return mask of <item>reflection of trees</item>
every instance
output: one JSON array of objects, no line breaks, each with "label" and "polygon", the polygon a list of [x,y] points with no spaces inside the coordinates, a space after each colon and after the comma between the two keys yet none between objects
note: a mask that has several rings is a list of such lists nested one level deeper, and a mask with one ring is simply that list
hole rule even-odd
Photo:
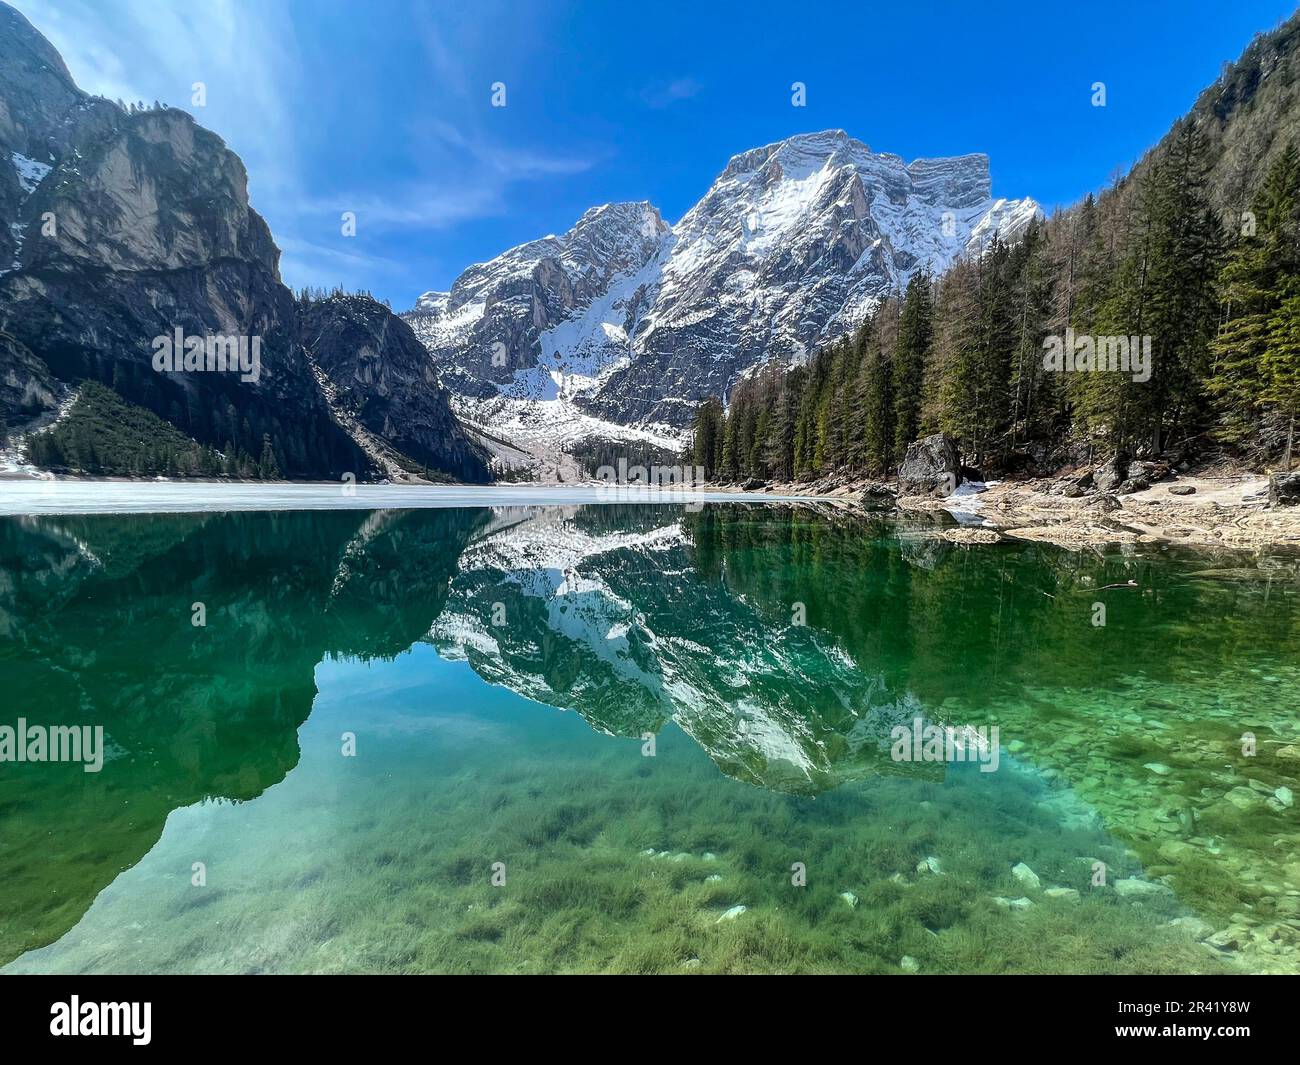
[{"label": "reflection of trees", "polygon": [[[1268,580],[1272,563],[1235,557],[1227,567],[1191,553],[1073,552],[1042,544],[1009,542],[971,549],[930,536],[925,526],[891,525],[852,516],[829,520],[796,506],[767,509],[768,518],[743,505],[720,505],[682,519],[696,557],[699,579],[720,581],[756,604],[775,625],[788,617],[792,602],[806,603],[808,623],[831,635],[864,669],[879,670],[893,689],[912,691],[929,707],[953,695],[975,701],[1025,682],[1081,687],[1111,685],[1134,671],[1136,662],[1154,679],[1169,679],[1189,661],[1202,670],[1232,659],[1245,649],[1280,645],[1297,637],[1297,587],[1294,568],[1283,566],[1280,580]],[[1238,580],[1188,580],[1188,576],[1213,566]],[[1093,603],[1107,604],[1106,626],[1092,626]],[[1177,657],[1163,652],[1173,641],[1180,648]],[[1132,580],[1138,587],[1104,588]]]},{"label": "reflection of trees", "polygon": [[[314,668],[327,653],[392,656],[419,639],[442,608],[459,553],[482,511],[260,513],[0,520],[0,658],[10,723],[21,715],[33,723],[102,724],[115,760],[95,779],[76,766],[0,764],[0,875],[8,902],[0,933],[0,960],[54,939],[75,922],[100,888],[153,847],[170,810],[207,798],[250,799],[281,779],[298,761],[297,732],[315,699]],[[193,602],[207,606],[206,627],[191,625]]]}]

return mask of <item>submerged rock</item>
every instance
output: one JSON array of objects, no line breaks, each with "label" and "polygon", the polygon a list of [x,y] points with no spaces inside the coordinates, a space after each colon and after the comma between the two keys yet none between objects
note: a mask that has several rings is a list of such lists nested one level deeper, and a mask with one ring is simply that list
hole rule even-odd
[{"label": "submerged rock", "polygon": [[1022,897],[1015,899],[1011,899],[999,896],[994,896],[993,900],[998,906],[1016,911],[1022,911],[1030,909],[1034,904],[1028,897]]},{"label": "submerged rock", "polygon": [[895,492],[886,485],[874,484],[866,487],[863,492],[862,502],[868,510],[893,510],[897,505],[897,497]]},{"label": "submerged rock", "polygon": [[734,919],[747,911],[747,906],[743,905],[734,905],[721,914],[714,923],[718,923]]},{"label": "submerged rock", "polygon": [[1172,890],[1165,885],[1137,878],[1118,879],[1114,885],[1116,893],[1124,898],[1141,899],[1172,894]]},{"label": "submerged rock", "polygon": [[903,956],[900,961],[900,968],[904,971],[910,973],[916,973],[920,971],[920,966],[916,959],[910,956]]},{"label": "submerged rock", "polygon": [[1197,941],[1202,941],[1208,938],[1214,931],[1212,926],[1199,918],[1192,916],[1184,916],[1172,920],[1168,922],[1170,926],[1185,931]]},{"label": "submerged rock", "polygon": [[1207,944],[1221,951],[1232,951],[1238,949],[1246,935],[1239,929],[1230,928],[1216,933],[1205,940]]},{"label": "submerged rock", "polygon": [[1041,889],[1041,881],[1037,874],[1028,866],[1022,862],[1016,864],[1012,869],[1012,873],[1022,884],[1035,890]]},{"label": "submerged rock", "polygon": [[858,896],[854,893],[850,891],[845,891],[840,893],[839,897],[845,901],[851,908],[856,908],[858,904],[859,900]]},{"label": "submerged rock", "polygon": [[1259,806],[1263,801],[1259,793],[1248,787],[1239,786],[1230,790],[1225,796],[1225,801],[1239,810],[1246,811]]},{"label": "submerged rock", "polygon": [[1044,893],[1045,897],[1060,900],[1074,902],[1079,902],[1081,897],[1078,890],[1066,887],[1053,887],[1045,890]]}]

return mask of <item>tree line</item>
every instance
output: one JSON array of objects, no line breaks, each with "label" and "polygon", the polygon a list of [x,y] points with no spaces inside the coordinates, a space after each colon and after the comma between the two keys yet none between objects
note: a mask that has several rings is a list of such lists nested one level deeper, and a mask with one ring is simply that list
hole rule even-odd
[{"label": "tree line", "polygon": [[148,410],[129,403],[100,383],[86,380],[67,416],[51,427],[33,434],[27,441],[27,460],[42,468],[102,476],[140,476],[152,474],[273,480],[282,477],[269,433],[263,435],[259,456],[255,456],[228,441],[222,451],[200,444]]},{"label": "tree line", "polygon": [[[1249,211],[1227,215],[1211,200],[1208,145],[1195,119],[1176,125],[1163,151],[1151,156],[1137,174],[1047,219],[1034,219],[1013,244],[995,237],[983,252],[960,259],[939,278],[917,270],[902,291],[885,297],[853,333],[823,345],[802,365],[771,360],[740,381],[726,398],[713,396],[699,405],[685,458],[718,480],[808,480],[830,475],[881,477],[894,473],[913,439],[939,431],[958,437],[965,462],[987,473],[1058,469],[1114,455],[1196,457],[1220,448],[1255,466],[1279,460],[1290,469],[1300,397],[1300,156],[1293,145],[1281,152],[1258,182]],[[1133,361],[1120,368],[1101,356],[1133,342]],[[1078,344],[1063,365],[1044,356],[1066,344]],[[1137,372],[1137,356],[1149,349],[1149,375]]]}]

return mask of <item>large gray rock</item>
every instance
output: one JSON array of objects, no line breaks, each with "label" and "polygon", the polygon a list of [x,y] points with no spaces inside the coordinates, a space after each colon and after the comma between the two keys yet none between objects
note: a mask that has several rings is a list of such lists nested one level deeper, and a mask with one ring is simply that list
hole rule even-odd
[{"label": "large gray rock", "polygon": [[1300,504],[1300,470],[1288,473],[1275,473],[1270,476],[1269,483],[1269,501],[1271,506],[1292,506]]},{"label": "large gray rock", "polygon": [[936,434],[908,444],[906,455],[899,469],[899,490],[901,495],[950,495],[962,481],[960,457],[956,440],[945,434]]},{"label": "large gray rock", "polygon": [[1120,451],[1093,470],[1093,484],[1100,492],[1113,492],[1120,488],[1129,478],[1129,457]]}]

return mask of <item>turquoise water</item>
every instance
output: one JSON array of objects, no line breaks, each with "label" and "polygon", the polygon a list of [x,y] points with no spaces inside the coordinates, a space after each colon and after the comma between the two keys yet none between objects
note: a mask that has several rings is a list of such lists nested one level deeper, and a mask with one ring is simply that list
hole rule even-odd
[{"label": "turquoise water", "polygon": [[[1293,559],[1064,551],[1030,544],[954,545],[929,524],[873,521],[796,506],[613,506],[0,519],[0,721],[103,724],[108,756],[99,774],[74,765],[0,763],[0,956],[9,972],[1295,972],[1300,934],[1300,825],[1287,798],[1299,774],[1297,583]],[[999,729],[995,772],[972,763],[895,761],[889,729],[914,721]]]}]

